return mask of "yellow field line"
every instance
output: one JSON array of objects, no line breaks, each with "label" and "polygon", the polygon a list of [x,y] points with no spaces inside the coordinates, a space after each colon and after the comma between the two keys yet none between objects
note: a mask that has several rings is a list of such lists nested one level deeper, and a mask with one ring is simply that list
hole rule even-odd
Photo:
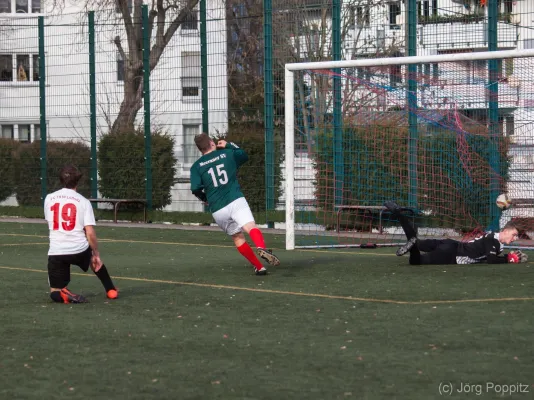
[{"label": "yellow field line", "polygon": [[[287,291],[264,289],[224,285],[187,282],[153,279],[126,277],[121,277],[115,276],[114,280],[120,280],[167,284],[222,289],[245,291],[259,293],[278,294],[294,296],[332,299],[353,301],[405,305],[417,305],[446,304],[469,303],[498,302],[525,301],[533,301],[534,297],[520,297],[498,298],[465,299],[451,300],[437,300],[415,301],[406,301],[387,299],[364,298],[349,296],[343,296],[313,293],[306,293]],[[0,269],[30,272],[47,273],[47,271],[27,268],[0,266]],[[72,275],[87,277],[94,277],[90,274],[72,273]]]},{"label": "yellow field line", "polygon": [[44,238],[48,238],[48,236],[36,235],[17,234],[10,234],[0,233],[0,236],[7,236],[24,237],[29,237]]},{"label": "yellow field line", "polygon": [[41,242],[39,243],[24,243],[8,244],[4,244],[0,243],[0,246],[20,246],[37,245],[47,245],[50,243],[46,242]]},{"label": "yellow field line", "polygon": [[[222,245],[208,244],[190,243],[174,242],[152,241],[130,240],[100,238],[99,241],[109,243],[128,243],[168,245],[187,246],[206,247],[229,248],[233,248],[235,245]],[[351,251],[353,252],[334,250],[323,250],[301,249],[296,249],[295,252],[318,253],[343,254],[360,254],[380,256],[393,256],[394,254],[375,253],[365,252],[359,252]],[[25,237],[48,238],[48,236],[13,234],[0,234],[0,236],[20,236]],[[275,250],[284,250],[282,249],[272,248]]]}]

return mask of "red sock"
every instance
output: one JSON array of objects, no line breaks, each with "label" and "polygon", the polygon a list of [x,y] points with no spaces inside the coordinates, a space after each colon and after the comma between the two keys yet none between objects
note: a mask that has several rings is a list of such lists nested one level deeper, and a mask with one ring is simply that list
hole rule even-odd
[{"label": "red sock", "polygon": [[245,242],[244,244],[238,247],[237,248],[237,249],[240,253],[242,255],[258,270],[262,268],[263,266],[259,260],[250,246]]},{"label": "red sock", "polygon": [[249,233],[249,235],[252,240],[256,246],[256,247],[261,248],[266,248],[263,236],[261,232],[258,228],[253,228]]}]

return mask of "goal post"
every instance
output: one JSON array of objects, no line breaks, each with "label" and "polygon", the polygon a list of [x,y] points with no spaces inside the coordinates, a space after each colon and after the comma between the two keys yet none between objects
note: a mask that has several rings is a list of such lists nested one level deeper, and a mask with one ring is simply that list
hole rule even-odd
[{"label": "goal post", "polygon": [[[284,193],[286,225],[286,249],[317,247],[369,247],[398,245],[406,240],[398,222],[383,206],[384,201],[395,200],[417,225],[421,236],[462,239],[513,219],[521,222],[524,235],[522,245],[531,246],[529,232],[534,231],[534,199],[534,168],[534,50],[512,50],[337,61],[292,63],[285,65],[285,128]],[[341,107],[342,123],[342,156],[333,154],[336,150],[332,117],[336,106]],[[495,204],[496,195],[506,192],[516,204],[503,212]],[[336,105],[333,82],[341,79],[342,105]],[[417,73],[408,74],[407,65],[417,65]],[[414,79],[417,89],[415,93],[407,91]]]}]

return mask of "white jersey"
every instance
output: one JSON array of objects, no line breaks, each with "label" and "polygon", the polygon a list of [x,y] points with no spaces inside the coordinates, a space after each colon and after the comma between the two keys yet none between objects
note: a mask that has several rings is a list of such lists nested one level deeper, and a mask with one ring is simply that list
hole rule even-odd
[{"label": "white jersey", "polygon": [[95,225],[95,220],[93,210],[90,202],[82,195],[71,189],[64,188],[53,193],[47,195],[44,204],[44,214],[49,226],[50,234],[50,246],[48,255],[63,255],[76,254],[85,251],[89,246],[84,230],[84,226]]}]

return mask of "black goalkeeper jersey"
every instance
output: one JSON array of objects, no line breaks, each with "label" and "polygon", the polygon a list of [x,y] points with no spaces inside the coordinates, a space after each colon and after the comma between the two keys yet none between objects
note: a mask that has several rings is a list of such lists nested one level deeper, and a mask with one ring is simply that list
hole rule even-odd
[{"label": "black goalkeeper jersey", "polygon": [[507,257],[499,255],[503,252],[504,245],[499,240],[499,233],[489,233],[468,242],[460,242],[457,249],[456,260],[456,264],[472,264],[486,261],[488,263],[507,263]]}]

